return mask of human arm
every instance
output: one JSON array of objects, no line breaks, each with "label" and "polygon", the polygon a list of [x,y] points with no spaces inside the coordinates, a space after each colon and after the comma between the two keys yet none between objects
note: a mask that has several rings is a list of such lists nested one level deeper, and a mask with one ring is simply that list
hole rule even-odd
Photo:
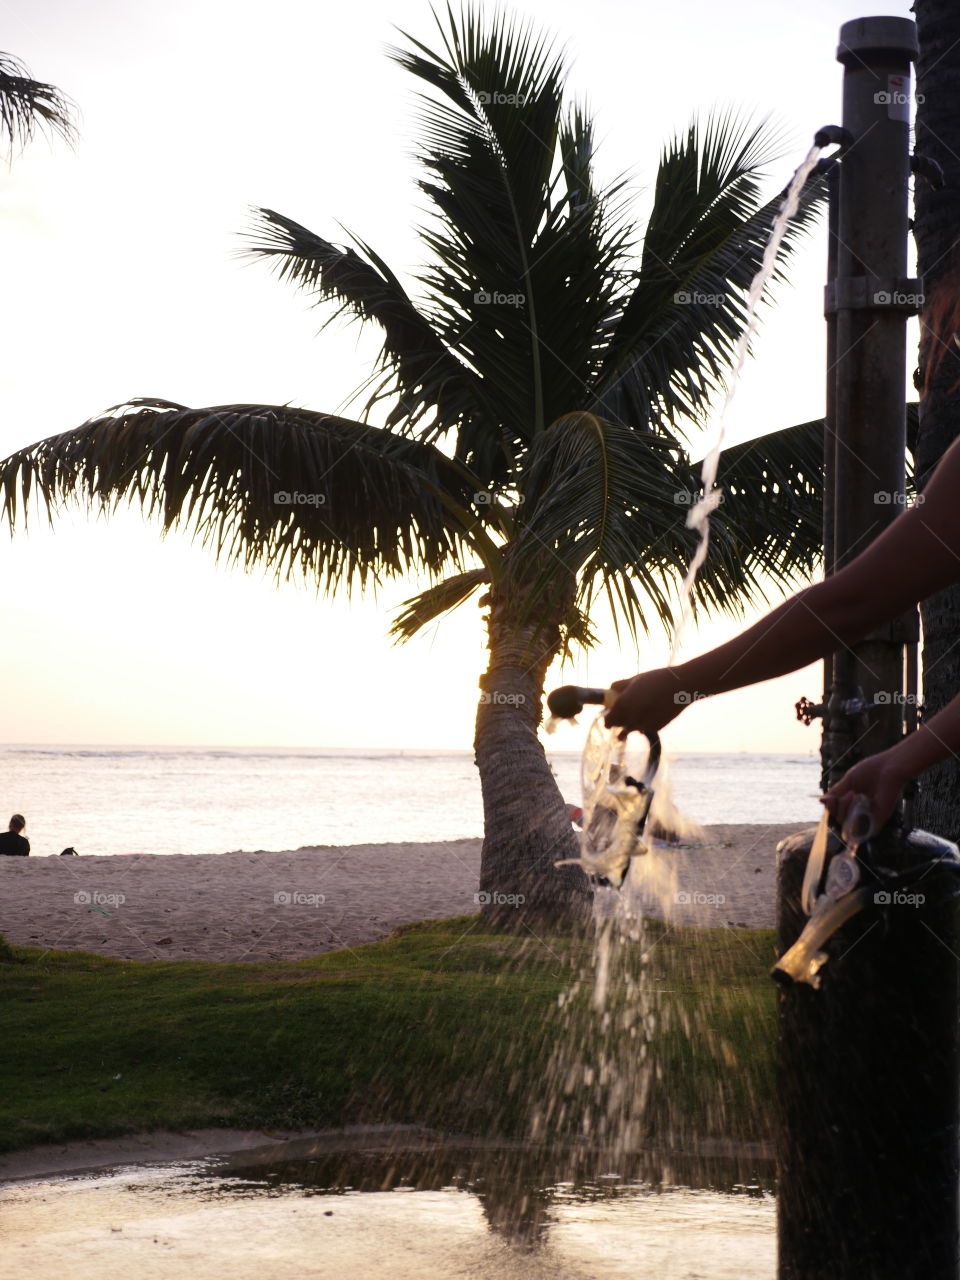
[{"label": "human arm", "polygon": [[622,692],[606,716],[608,726],[656,733],[693,701],[785,674],[861,639],[874,628],[960,577],[960,440],[947,451],[917,504],[896,518],[857,558],[827,579],[796,594],[731,641],[679,666],[648,672],[612,686]]},{"label": "human arm", "polygon": [[891,816],[906,784],[927,769],[960,752],[960,694],[940,712],[915,732],[904,737],[892,747],[869,757],[851,768],[824,796],[824,802],[842,828],[858,798],[867,800],[875,831]]}]

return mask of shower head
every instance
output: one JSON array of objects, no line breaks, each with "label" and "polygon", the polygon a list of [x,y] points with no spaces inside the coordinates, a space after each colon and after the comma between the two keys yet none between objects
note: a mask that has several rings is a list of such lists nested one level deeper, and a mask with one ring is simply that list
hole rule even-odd
[{"label": "shower head", "polygon": [[611,705],[618,695],[615,691],[596,688],[586,688],[570,685],[554,689],[547,697],[547,706],[552,715],[558,719],[572,719],[581,712],[586,704],[605,706]]}]

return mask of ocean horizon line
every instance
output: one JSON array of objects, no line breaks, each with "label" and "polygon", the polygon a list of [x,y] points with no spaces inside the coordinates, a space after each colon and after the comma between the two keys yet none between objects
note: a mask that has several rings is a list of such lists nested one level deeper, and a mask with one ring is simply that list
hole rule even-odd
[{"label": "ocean horizon line", "polygon": [[[0,742],[0,751],[12,752],[109,754],[187,754],[346,755],[359,757],[426,756],[438,755],[471,757],[475,754],[472,748],[441,746],[314,745],[257,743],[246,744],[216,743],[173,743],[57,742],[39,741]],[[812,759],[819,755],[819,749],[800,750],[726,749],[717,748],[708,750],[679,749],[667,753],[672,758],[703,756],[774,756]],[[548,756],[580,757],[583,748],[555,748],[547,744],[545,748]]]}]

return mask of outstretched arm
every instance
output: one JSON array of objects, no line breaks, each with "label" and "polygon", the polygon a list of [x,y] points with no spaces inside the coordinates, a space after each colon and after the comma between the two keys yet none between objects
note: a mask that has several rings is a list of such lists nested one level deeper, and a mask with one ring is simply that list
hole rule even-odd
[{"label": "outstretched arm", "polygon": [[[767,680],[802,667],[860,639],[881,624],[960,577],[960,444],[958,440],[945,454],[917,504],[898,516],[859,556],[834,575],[792,597],[734,639],[680,666],[652,671],[613,685],[622,692],[606,717],[608,726],[651,733],[659,731],[694,700]],[[897,753],[890,786],[901,776],[888,814],[905,779],[960,749],[960,700],[891,751]],[[885,752],[872,759],[880,761],[891,753]]]}]

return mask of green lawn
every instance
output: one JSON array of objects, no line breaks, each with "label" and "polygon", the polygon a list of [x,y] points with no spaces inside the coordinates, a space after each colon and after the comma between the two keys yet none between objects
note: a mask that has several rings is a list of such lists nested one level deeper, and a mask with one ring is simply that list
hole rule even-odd
[{"label": "green lawn", "polygon": [[[272,1128],[320,1128],[360,1122],[418,1123],[462,1134],[524,1136],[556,1080],[563,1080],[566,1107],[547,1109],[550,1131],[566,1136],[581,1131],[585,1114],[605,1114],[608,1131],[626,1114],[653,1136],[692,1133],[745,1138],[769,1137],[772,1113],[775,988],[768,977],[774,939],[768,931],[671,929],[648,923],[643,944],[623,948],[614,966],[606,1014],[592,1009],[593,943],[550,937],[541,940],[484,932],[476,916],[414,925],[385,942],[293,963],[236,964],[125,962],[78,952],[0,951],[0,1149],[148,1129],[221,1125]],[[573,991],[561,1010],[557,998]]]}]

